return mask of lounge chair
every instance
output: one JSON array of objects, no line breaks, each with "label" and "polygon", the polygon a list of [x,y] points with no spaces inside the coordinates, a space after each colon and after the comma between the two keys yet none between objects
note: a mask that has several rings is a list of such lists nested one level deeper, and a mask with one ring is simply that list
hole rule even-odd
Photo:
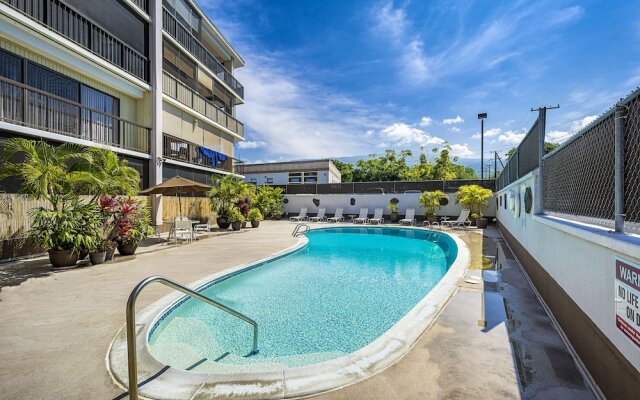
[{"label": "lounge chair", "polygon": [[294,217],[290,217],[290,221],[293,222],[298,222],[303,221],[308,219],[307,214],[307,208],[301,208],[299,215]]},{"label": "lounge chair", "polygon": [[383,208],[377,208],[374,210],[374,214],[373,218],[369,219],[368,222],[369,223],[376,222],[374,223],[380,224],[384,223],[383,212]]},{"label": "lounge chair", "polygon": [[352,221],[354,223],[359,223],[357,222],[364,223],[362,224],[368,223],[368,208],[361,208],[360,211],[359,215],[357,218],[353,218]]},{"label": "lounge chair", "polygon": [[399,222],[400,224],[409,223],[407,224],[412,225],[416,222],[415,215],[415,209],[411,208],[410,208],[406,210],[406,213],[405,218],[400,220]]},{"label": "lounge chair", "polygon": [[327,219],[325,216],[326,210],[326,208],[320,208],[316,216],[307,218],[312,222],[318,222],[323,221]]},{"label": "lounge chair", "polygon": [[442,221],[441,225],[444,226],[450,227],[454,227],[471,226],[471,220],[469,220],[470,210],[468,209],[463,209],[460,214],[459,217],[455,220],[446,221]]},{"label": "lounge chair", "polygon": [[327,222],[336,222],[344,221],[343,210],[343,208],[337,208],[335,213],[333,217],[327,218]]},{"label": "lounge chair", "polygon": [[195,232],[203,232],[210,233],[213,229],[217,227],[216,221],[214,217],[209,217],[206,223],[202,224],[197,224],[193,226],[194,233]]},{"label": "lounge chair", "polygon": [[431,222],[427,220],[426,220],[422,222],[422,227],[435,228],[433,229],[437,228],[441,230],[442,230],[442,228],[441,224],[437,221]]}]

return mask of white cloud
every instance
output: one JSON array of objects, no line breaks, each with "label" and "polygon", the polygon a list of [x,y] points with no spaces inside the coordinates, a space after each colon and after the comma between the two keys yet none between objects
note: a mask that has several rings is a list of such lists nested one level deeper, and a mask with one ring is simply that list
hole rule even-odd
[{"label": "white cloud", "polygon": [[431,117],[427,116],[423,116],[420,121],[419,125],[423,127],[427,127],[431,125],[433,123],[433,119]]},{"label": "white cloud", "polygon": [[403,123],[395,123],[386,127],[380,131],[381,136],[390,142],[397,146],[404,145],[416,145],[437,144],[441,144],[445,142],[444,140],[438,137],[432,136],[428,133],[416,127]]},{"label": "white cloud", "polygon": [[451,154],[454,156],[462,158],[467,158],[472,156],[476,153],[474,153],[469,149],[467,144],[463,144],[455,144],[451,145]]},{"label": "white cloud", "polygon": [[526,133],[519,133],[515,131],[511,130],[507,131],[503,134],[499,135],[498,140],[499,141],[507,144],[511,144],[515,145],[519,144],[526,135]]},{"label": "white cloud", "polygon": [[571,127],[571,131],[572,133],[576,133],[590,124],[598,118],[598,116],[596,115],[588,115],[581,119],[572,122]]},{"label": "white cloud", "polygon": [[[492,128],[485,131],[484,132],[484,137],[487,138],[498,136],[502,131],[502,129],[500,128]],[[480,133],[477,133],[472,136],[473,139],[480,139],[481,136]]]},{"label": "white cloud", "polygon": [[237,143],[238,148],[243,149],[254,149],[258,148],[266,146],[264,145],[266,144],[262,141],[242,141]]},{"label": "white cloud", "polygon": [[550,142],[557,143],[561,143],[565,141],[578,132],[596,120],[599,117],[595,115],[588,115],[584,117],[573,121],[572,120],[570,128],[568,131],[564,130],[558,130],[548,131],[546,134],[545,139]]},{"label": "white cloud", "polygon": [[570,137],[573,134],[567,131],[553,130],[555,131],[552,131],[546,132],[545,136],[545,140],[549,142],[556,143],[560,143],[564,141]]},{"label": "white cloud", "polygon": [[454,126],[448,129],[451,131],[457,133],[461,131],[461,129],[457,127]]},{"label": "white cloud", "polygon": [[464,122],[464,119],[460,116],[458,115],[454,118],[449,118],[443,119],[442,123],[446,125],[458,124]]}]

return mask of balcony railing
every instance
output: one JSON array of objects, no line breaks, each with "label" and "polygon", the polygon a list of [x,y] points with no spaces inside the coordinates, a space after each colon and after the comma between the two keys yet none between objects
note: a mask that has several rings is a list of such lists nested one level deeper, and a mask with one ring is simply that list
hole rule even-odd
[{"label": "balcony railing", "polygon": [[148,0],[132,0],[133,3],[137,5],[137,6],[148,14],[149,12],[148,4]]},{"label": "balcony railing", "polygon": [[0,120],[14,124],[108,145],[141,152],[148,153],[150,129],[141,125],[125,120],[114,115],[103,112],[0,76]]},{"label": "balcony railing", "polygon": [[0,0],[62,35],[96,55],[148,83],[148,76],[149,62],[148,58],[136,51],[96,24],[59,0]]},{"label": "balcony railing", "polygon": [[217,107],[211,102],[165,71],[163,71],[163,93],[192,109],[212,120],[224,127],[241,136],[244,136],[244,128],[243,124],[230,115]]},{"label": "balcony railing", "polygon": [[209,158],[204,156],[198,149],[198,145],[165,134],[163,137],[163,156],[166,158],[187,163],[238,174],[242,174],[243,162],[232,157],[227,156],[227,161],[214,166]]},{"label": "balcony railing", "polygon": [[244,98],[244,88],[222,64],[216,60],[214,56],[205,48],[195,36],[191,34],[190,30],[184,27],[167,9],[163,8],[163,29],[168,33],[179,43],[208,68],[232,90],[241,98]]}]

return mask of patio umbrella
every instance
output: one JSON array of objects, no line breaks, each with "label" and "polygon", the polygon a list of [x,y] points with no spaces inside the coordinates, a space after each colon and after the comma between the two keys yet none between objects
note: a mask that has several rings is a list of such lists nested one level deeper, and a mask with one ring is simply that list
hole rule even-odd
[{"label": "patio umbrella", "polygon": [[157,185],[141,191],[140,194],[177,194],[179,201],[179,209],[180,217],[182,214],[181,197],[181,193],[200,192],[210,190],[211,186],[197,182],[178,176],[176,176],[165,181]]}]

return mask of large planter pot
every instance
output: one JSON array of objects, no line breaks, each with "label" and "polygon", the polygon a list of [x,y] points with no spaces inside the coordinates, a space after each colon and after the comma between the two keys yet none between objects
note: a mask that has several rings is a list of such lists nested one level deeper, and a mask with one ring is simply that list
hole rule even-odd
[{"label": "large planter pot", "polygon": [[137,244],[132,244],[126,243],[124,244],[118,244],[117,248],[120,255],[126,256],[130,255],[134,255],[136,250],[138,246]]},{"label": "large planter pot", "polygon": [[89,251],[85,249],[81,249],[79,253],[78,260],[83,260],[88,256],[90,252]]},{"label": "large planter pot", "polygon": [[105,260],[108,261],[113,260],[116,248],[115,244],[114,246],[107,250],[106,249],[105,255],[106,253]]},{"label": "large planter pot", "polygon": [[243,221],[241,225],[241,228],[244,229],[246,228],[247,222],[245,221]]},{"label": "large planter pot", "polygon": [[399,220],[399,213],[397,212],[391,212],[390,217],[391,222],[393,223],[397,223]]},{"label": "large planter pot", "polygon": [[252,228],[258,228],[260,224],[260,221],[250,221],[251,223]]},{"label": "large planter pot", "polygon": [[438,222],[438,218],[435,216],[428,216],[427,219],[427,221],[431,224],[435,223],[433,222]]},{"label": "large planter pot", "polygon": [[218,217],[216,220],[216,222],[219,228],[223,230],[226,229],[228,229],[231,224],[230,223],[226,218],[222,217]]},{"label": "large planter pot", "polygon": [[231,223],[232,230],[235,231],[239,231],[241,229],[242,225],[243,224],[239,221]]},{"label": "large planter pot", "polygon": [[70,250],[49,250],[49,258],[53,268],[59,268],[64,267],[71,266],[75,265],[78,259],[78,252]]},{"label": "large planter pot", "polygon": [[94,252],[89,254],[90,262],[91,260],[92,265],[96,265],[104,263],[106,260],[106,251],[101,251],[103,252]]},{"label": "large planter pot", "polygon": [[486,228],[488,225],[488,219],[484,218],[480,218],[476,219],[476,227],[479,228]]}]

